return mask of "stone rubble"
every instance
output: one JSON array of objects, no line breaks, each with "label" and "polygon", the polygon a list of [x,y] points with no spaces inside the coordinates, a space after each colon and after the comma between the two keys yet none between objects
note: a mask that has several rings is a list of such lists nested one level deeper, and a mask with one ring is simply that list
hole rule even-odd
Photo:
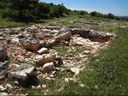
[{"label": "stone rubble", "polygon": [[[12,78],[16,82],[15,84],[23,86],[17,89],[22,91],[22,87],[34,86],[33,88],[36,89],[41,90],[41,88],[46,89],[48,90],[46,85],[38,85],[40,79],[55,80],[55,77],[57,72],[62,72],[60,73],[65,74],[65,72],[69,72],[74,74],[75,76],[79,74],[81,70],[85,69],[82,63],[87,60],[89,55],[97,52],[102,48],[106,47],[111,39],[116,35],[111,33],[96,32],[92,30],[85,29],[79,28],[70,28],[62,27],[50,24],[48,25],[33,25],[29,27],[13,28],[8,28],[0,29],[0,46],[0,59],[0,72],[2,72],[2,74],[0,74],[0,78],[5,77],[7,77],[2,80],[4,80],[7,78]],[[7,82],[6,86],[1,84],[0,87],[0,95],[7,94],[10,92],[13,93],[14,89],[14,87],[17,88],[17,86],[13,86]],[[53,48],[59,45],[62,46],[62,51],[67,52],[63,54],[58,52],[56,48],[56,50]],[[78,81],[74,78],[64,78],[65,82],[73,81],[76,82]],[[82,85],[81,83],[80,87],[84,87],[83,83]],[[8,90],[6,94],[6,89],[10,89]],[[84,21],[79,21],[79,23],[80,23]],[[65,45],[67,49],[63,49],[65,48]],[[63,67],[61,67],[62,65],[63,63]],[[4,46],[7,45],[7,47]],[[75,22],[77,21],[72,21]],[[98,23],[93,23],[96,24]]]}]

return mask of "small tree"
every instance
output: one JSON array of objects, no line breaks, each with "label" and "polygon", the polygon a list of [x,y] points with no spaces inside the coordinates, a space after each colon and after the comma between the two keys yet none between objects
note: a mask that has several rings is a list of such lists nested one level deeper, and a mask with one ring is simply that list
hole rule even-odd
[{"label": "small tree", "polygon": [[94,11],[89,14],[92,16],[97,16],[98,13],[95,11]]},{"label": "small tree", "polygon": [[115,17],[112,13],[108,13],[107,16],[107,18],[112,19],[116,18]]},{"label": "small tree", "polygon": [[80,11],[80,15],[85,15],[85,11]]}]

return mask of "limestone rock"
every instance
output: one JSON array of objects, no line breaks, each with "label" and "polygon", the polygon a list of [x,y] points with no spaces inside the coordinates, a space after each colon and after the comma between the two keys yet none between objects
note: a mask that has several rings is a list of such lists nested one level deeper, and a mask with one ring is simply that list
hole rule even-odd
[{"label": "limestone rock", "polygon": [[15,68],[12,72],[9,73],[9,77],[13,77],[19,79],[21,79],[27,77],[27,74],[30,74],[34,71],[35,67],[29,64],[21,64],[20,66]]},{"label": "limestone rock", "polygon": [[40,30],[44,33],[50,33],[52,31],[48,29],[42,29]]},{"label": "limestone rock", "polygon": [[[0,86],[0,91],[5,91],[7,89],[1,85]],[[1,95],[0,94],[0,96],[1,96]]]},{"label": "limestone rock", "polygon": [[75,68],[70,68],[71,72],[72,72],[76,75],[78,75],[80,71],[80,70],[81,69],[77,68],[73,67]]},{"label": "limestone rock", "polygon": [[70,32],[66,32],[66,33],[61,34],[55,37],[56,39],[61,40],[66,40],[66,41],[70,40],[71,36],[71,33]]},{"label": "limestone rock", "polygon": [[45,26],[46,29],[54,30],[55,28],[57,30],[61,28],[58,26],[54,26],[48,25],[50,26]]},{"label": "limestone rock", "polygon": [[81,84],[78,85],[82,88],[86,87],[85,86],[85,85],[81,83]]},{"label": "limestone rock", "polygon": [[13,89],[11,88],[13,88],[11,84],[8,83],[4,86],[7,88]]},{"label": "limestone rock", "polygon": [[22,45],[24,49],[32,51],[36,51],[40,49],[41,45],[38,40],[32,39],[34,40],[26,40],[21,42]]},{"label": "limestone rock", "polygon": [[82,53],[85,54],[90,54],[92,52],[88,50],[86,50]]},{"label": "limestone rock", "polygon": [[15,44],[18,45],[20,44],[19,39],[20,38],[12,38],[10,41],[11,44]]},{"label": "limestone rock", "polygon": [[82,37],[78,37],[74,36],[73,38],[72,36],[72,41],[73,45],[78,46],[83,46],[87,44],[87,39],[85,39]]},{"label": "limestone rock", "polygon": [[48,73],[54,70],[55,69],[54,64],[55,63],[52,62],[44,64],[43,69],[42,68],[43,73]]},{"label": "limestone rock", "polygon": [[43,48],[40,49],[36,52],[41,55],[41,54],[45,54],[49,52],[48,49],[43,47]]},{"label": "limestone rock", "polygon": [[36,65],[39,66],[46,64],[44,63],[52,62],[56,59],[56,55],[54,54],[49,54],[51,53],[47,54],[39,55],[35,57]]},{"label": "limestone rock", "polygon": [[0,96],[9,96],[9,94],[5,92],[0,92]]},{"label": "limestone rock", "polygon": [[65,82],[68,83],[70,81],[77,82],[78,81],[77,78],[64,78]]}]

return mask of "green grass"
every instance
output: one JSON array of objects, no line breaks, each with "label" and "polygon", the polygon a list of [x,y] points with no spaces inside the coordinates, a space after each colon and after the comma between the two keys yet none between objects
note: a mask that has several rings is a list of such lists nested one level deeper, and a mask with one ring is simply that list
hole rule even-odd
[{"label": "green grass", "polygon": [[81,53],[87,49],[80,47],[78,47],[76,46],[74,50],[71,50],[71,52],[67,52],[70,50],[70,47],[63,45],[57,45],[51,48],[57,51],[59,55],[63,55],[67,54],[67,55],[71,54],[74,55],[74,56],[79,54],[80,53]]},{"label": "green grass", "polygon": [[11,21],[5,20],[7,19],[1,19],[0,17],[0,28],[10,27],[14,27],[25,26],[29,24],[19,22]]},{"label": "green grass", "polygon": [[81,72],[80,76],[77,76],[80,78],[80,82],[86,85],[85,88],[80,88],[78,83],[71,82],[64,87],[64,90],[59,93],[59,95],[100,95],[98,96],[105,95],[110,95],[114,96],[123,95],[128,95],[128,57],[128,41],[127,43],[128,34],[127,30],[118,30],[117,35],[117,36],[112,42],[108,48],[106,49],[101,50],[98,56],[92,57],[89,59],[89,63],[86,66],[85,70],[82,72]]},{"label": "green grass", "polygon": [[57,45],[52,48],[57,51],[60,55],[64,55],[68,52],[69,48],[66,46]]}]

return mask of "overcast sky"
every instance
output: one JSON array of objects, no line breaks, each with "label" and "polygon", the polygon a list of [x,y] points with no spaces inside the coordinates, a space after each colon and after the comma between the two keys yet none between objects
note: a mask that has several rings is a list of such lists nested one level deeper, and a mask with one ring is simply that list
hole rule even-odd
[{"label": "overcast sky", "polygon": [[77,10],[83,10],[91,12],[92,11],[96,11],[104,13],[113,13],[114,15],[121,16],[128,16],[128,0],[39,0],[43,2],[58,4],[62,4],[63,3],[67,8]]}]

